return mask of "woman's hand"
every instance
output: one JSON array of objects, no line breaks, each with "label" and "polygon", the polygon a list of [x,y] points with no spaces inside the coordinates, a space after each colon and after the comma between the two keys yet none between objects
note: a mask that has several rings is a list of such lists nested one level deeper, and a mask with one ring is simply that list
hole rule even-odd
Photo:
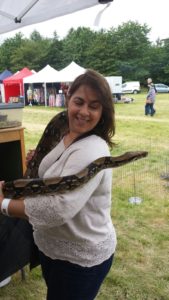
[{"label": "woman's hand", "polygon": [[26,156],[26,164],[27,166],[30,160],[31,160],[34,155],[35,151],[36,150],[33,149],[29,150]]}]

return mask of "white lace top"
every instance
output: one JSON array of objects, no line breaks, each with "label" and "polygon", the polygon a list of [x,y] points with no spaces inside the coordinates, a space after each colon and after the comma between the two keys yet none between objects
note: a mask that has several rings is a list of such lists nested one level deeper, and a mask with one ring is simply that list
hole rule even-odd
[{"label": "white lace top", "polygon": [[[84,266],[88,267],[99,264],[110,257],[115,250],[116,244],[116,234],[110,217],[111,201],[112,169],[107,169],[100,172],[92,179],[87,183],[73,191],[68,191],[62,194],[38,195],[34,197],[26,197],[24,201],[25,203],[25,212],[29,218],[29,222],[33,225],[35,243],[42,252],[53,259],[57,259],[66,260]],[[94,160],[102,156],[106,156],[110,155],[108,147],[104,140],[97,136],[92,135],[74,143],[65,149],[63,139],[42,161],[39,168],[39,177],[62,176],[75,174],[84,168]]]}]

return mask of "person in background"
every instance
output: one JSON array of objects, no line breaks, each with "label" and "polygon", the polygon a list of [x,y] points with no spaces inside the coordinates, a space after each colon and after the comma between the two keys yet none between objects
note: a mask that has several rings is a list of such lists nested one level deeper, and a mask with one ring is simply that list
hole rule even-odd
[{"label": "person in background", "polygon": [[149,78],[147,79],[148,91],[146,99],[145,110],[145,115],[149,115],[149,113],[152,117],[155,114],[156,110],[154,108],[155,100],[156,96],[156,92],[155,87],[153,83],[151,78]]},{"label": "person in background", "polygon": [[33,90],[32,92],[31,86],[29,86],[27,92],[27,99],[30,107],[31,105],[32,107],[33,94]]},{"label": "person in background", "polygon": [[[25,218],[32,224],[34,232],[34,240],[39,250],[40,260],[43,274],[47,287],[47,300],[94,300],[97,294],[103,281],[111,268],[116,247],[116,234],[111,217],[112,177],[112,169],[105,169],[100,172],[93,178],[83,185],[74,190],[65,192],[61,194],[57,193],[29,196],[23,198],[18,201],[10,199],[4,199],[3,192],[3,181],[0,182],[1,193],[0,198],[1,213],[14,217]],[[111,92],[108,84],[105,78],[100,74],[92,70],[87,70],[85,73],[76,78],[68,90],[67,101],[67,108],[68,130],[57,145],[43,159],[39,167],[39,177],[60,177],[75,174],[82,170],[93,161],[104,156],[110,156],[110,149],[113,145],[112,138],[115,132],[115,115]]]}]

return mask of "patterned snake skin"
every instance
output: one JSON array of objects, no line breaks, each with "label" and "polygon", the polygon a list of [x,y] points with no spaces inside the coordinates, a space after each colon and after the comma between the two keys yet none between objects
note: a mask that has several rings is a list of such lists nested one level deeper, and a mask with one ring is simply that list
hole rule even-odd
[{"label": "patterned snake skin", "polygon": [[61,112],[54,117],[49,123],[46,128],[38,144],[33,157],[30,162],[29,160],[27,171],[23,179],[18,179],[10,182],[6,182],[3,189],[5,197],[9,197],[17,198],[23,196],[48,193],[57,192],[63,193],[68,190],[72,190],[87,182],[99,172],[104,169],[109,168],[115,168],[147,156],[149,152],[143,151],[127,152],[122,155],[115,157],[102,157],[94,161],[79,173],[73,175],[61,177],[55,177],[43,179],[38,177],[38,168],[41,161],[46,154],[53,149],[67,131],[68,127],[66,112]]}]

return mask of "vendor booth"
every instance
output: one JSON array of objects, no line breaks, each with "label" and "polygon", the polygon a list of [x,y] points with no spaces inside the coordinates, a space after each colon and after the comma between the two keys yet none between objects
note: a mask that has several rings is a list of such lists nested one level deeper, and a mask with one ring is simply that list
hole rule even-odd
[{"label": "vendor booth", "polygon": [[0,75],[0,103],[3,102],[5,102],[4,87],[3,80],[11,76],[12,76],[12,72],[10,72],[10,71],[6,69],[6,70],[3,71]]},{"label": "vendor booth", "polygon": [[27,68],[23,68],[22,70],[11,76],[3,80],[5,96],[5,102],[17,102],[17,98],[21,96],[24,96],[24,92],[23,79],[25,77],[33,74],[33,72]]},{"label": "vendor booth", "polygon": [[[57,83],[58,74],[59,72],[49,65],[46,65],[45,67],[35,74],[24,78],[23,80],[24,84],[26,99],[26,104],[31,104],[31,103],[44,105],[47,106],[49,105],[49,96],[52,95],[56,94],[57,89],[59,89],[59,87]],[[48,83],[49,89],[47,91],[47,84]],[[55,105],[50,105],[53,106]]]},{"label": "vendor booth", "polygon": [[35,102],[35,98],[37,98],[37,102],[42,105],[49,106],[55,106],[60,107],[64,106],[65,100],[65,95],[69,85],[76,77],[85,72],[85,68],[80,66],[73,61],[67,66],[59,71],[56,70],[49,65],[48,65],[38,72],[36,74],[26,77],[23,79],[26,97],[26,104],[30,104],[31,101]]},{"label": "vendor booth", "polygon": [[0,83],[2,83],[4,79],[5,79],[13,75],[12,72],[6,69],[6,70],[3,71],[0,75]]}]

